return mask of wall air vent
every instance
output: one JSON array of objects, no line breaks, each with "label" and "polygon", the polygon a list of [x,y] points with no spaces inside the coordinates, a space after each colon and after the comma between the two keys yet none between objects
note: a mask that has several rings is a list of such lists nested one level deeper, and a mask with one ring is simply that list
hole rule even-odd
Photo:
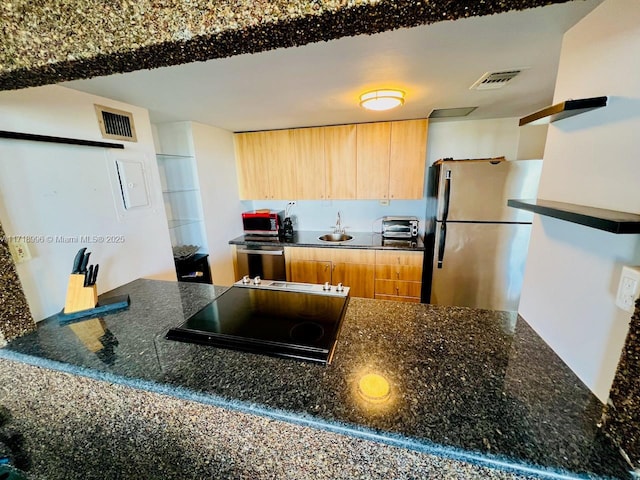
[{"label": "wall air vent", "polygon": [[501,88],[519,74],[523,70],[519,69],[512,69],[498,72],[488,72],[481,76],[469,89],[484,90],[488,90]]},{"label": "wall air vent", "polygon": [[95,107],[101,132],[103,138],[136,142],[137,140],[133,119],[133,114],[128,112],[96,104]]}]

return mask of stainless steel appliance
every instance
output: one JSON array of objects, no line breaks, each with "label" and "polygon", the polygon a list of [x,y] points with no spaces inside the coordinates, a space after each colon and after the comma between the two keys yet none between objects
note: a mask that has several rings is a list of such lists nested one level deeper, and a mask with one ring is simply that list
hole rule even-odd
[{"label": "stainless steel appliance", "polygon": [[432,247],[434,255],[425,255],[422,301],[443,305],[452,305],[511,311],[517,310],[521,291],[533,215],[529,212],[507,207],[507,200],[511,198],[536,198],[543,160],[505,161],[504,157],[491,159],[469,160],[442,160],[435,163],[430,174],[433,182],[429,190],[429,197],[435,197],[435,216],[426,229],[425,244]]},{"label": "stainless steel appliance", "polygon": [[292,358],[326,364],[331,362],[340,328],[348,304],[349,287],[337,286],[261,280],[262,279],[245,277],[182,324],[168,331],[166,339],[195,343],[281,357]]},{"label": "stainless steel appliance", "polygon": [[284,252],[284,248],[280,246],[260,245],[250,245],[236,248],[237,267],[237,278],[241,278],[247,275],[251,277],[258,276],[263,279],[278,280],[286,280],[286,266]]},{"label": "stainless steel appliance", "polygon": [[243,212],[242,215],[243,227],[245,235],[251,235],[275,237],[281,236],[282,231],[284,211],[260,210],[253,210],[255,211]]},{"label": "stainless steel appliance", "polygon": [[386,239],[410,239],[418,237],[418,228],[419,222],[417,218],[412,216],[386,216],[382,218],[382,236]]}]

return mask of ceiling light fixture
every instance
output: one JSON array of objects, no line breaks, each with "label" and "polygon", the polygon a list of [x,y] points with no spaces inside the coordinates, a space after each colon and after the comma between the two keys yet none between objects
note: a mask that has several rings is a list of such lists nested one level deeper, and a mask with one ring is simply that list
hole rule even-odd
[{"label": "ceiling light fixture", "polygon": [[391,109],[403,105],[404,101],[405,92],[393,89],[386,89],[382,90],[376,90],[367,92],[360,95],[360,106],[370,110],[382,111]]}]

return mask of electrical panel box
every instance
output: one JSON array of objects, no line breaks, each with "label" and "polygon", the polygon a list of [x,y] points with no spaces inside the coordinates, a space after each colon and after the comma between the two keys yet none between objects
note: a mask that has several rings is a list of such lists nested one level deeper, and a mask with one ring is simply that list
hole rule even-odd
[{"label": "electrical panel box", "polygon": [[129,210],[133,208],[148,206],[149,200],[143,163],[136,161],[117,160],[116,162],[121,191],[125,209]]}]

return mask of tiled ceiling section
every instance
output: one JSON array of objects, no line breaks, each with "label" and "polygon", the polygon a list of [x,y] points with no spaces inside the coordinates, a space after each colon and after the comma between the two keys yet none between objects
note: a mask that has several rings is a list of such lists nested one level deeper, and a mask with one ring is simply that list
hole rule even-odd
[{"label": "tiled ceiling section", "polygon": [[453,2],[449,0],[339,0],[275,1],[259,0],[248,2],[225,0],[158,1],[152,0],[112,0],[100,2],[85,0],[52,0],[45,2],[16,0],[0,4],[0,90],[9,90],[124,72],[174,65],[335,39],[346,36],[378,33],[389,30],[475,16],[482,16],[561,3],[569,0],[494,0]]}]

